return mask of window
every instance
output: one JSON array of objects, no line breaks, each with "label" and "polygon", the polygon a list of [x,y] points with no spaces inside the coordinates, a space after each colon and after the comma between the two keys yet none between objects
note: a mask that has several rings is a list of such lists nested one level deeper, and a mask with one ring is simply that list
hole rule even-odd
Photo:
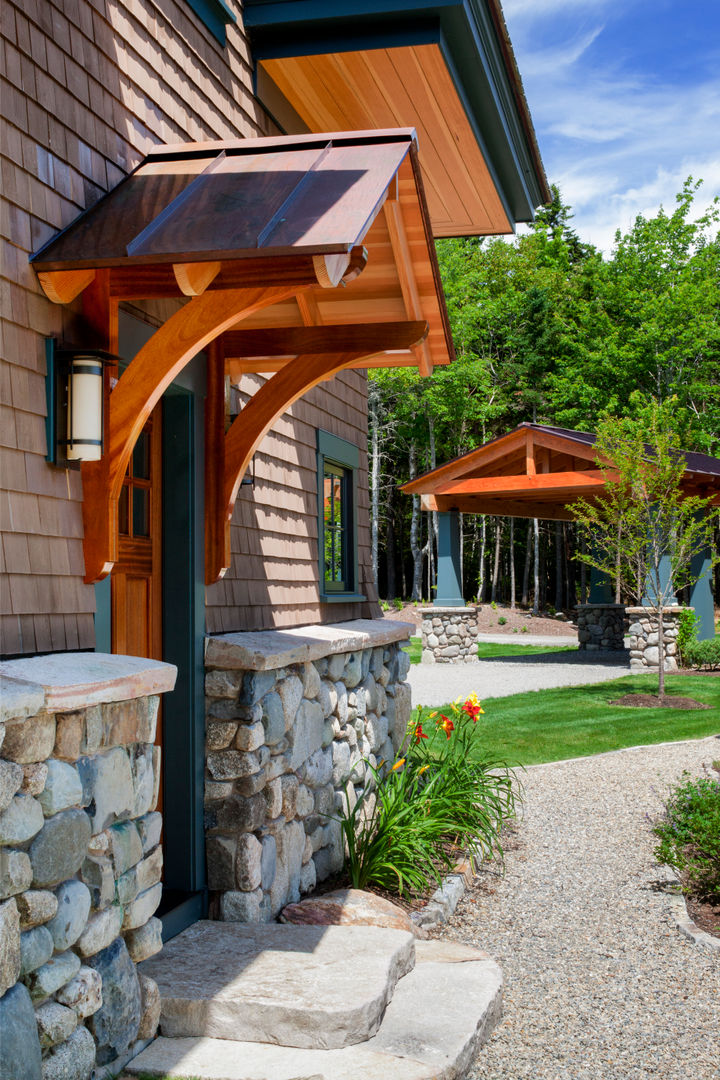
[{"label": "window", "polygon": [[357,590],[356,487],[356,471],[359,466],[359,448],[354,444],[324,431],[317,430],[318,476],[320,593],[322,601],[365,599]]}]

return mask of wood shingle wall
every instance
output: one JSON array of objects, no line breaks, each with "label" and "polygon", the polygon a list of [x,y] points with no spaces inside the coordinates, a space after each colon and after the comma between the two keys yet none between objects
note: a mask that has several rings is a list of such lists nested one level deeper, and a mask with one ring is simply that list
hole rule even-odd
[{"label": "wood shingle wall", "polygon": [[[48,302],[41,292],[27,257],[117,182],[157,143],[272,134],[272,123],[252,94],[252,70],[237,0],[229,0],[240,21],[227,27],[227,46],[222,48],[183,0],[1,0],[0,17],[2,131],[0,135],[1,204],[0,223],[0,455],[0,653],[7,655],[93,647],[94,590],[83,583],[80,474],[54,469],[45,462],[45,335],[72,340],[73,311]],[[234,578],[210,592],[210,621],[216,629],[306,621],[317,617],[317,604],[310,603],[310,563],[304,552],[297,563],[299,535],[282,524],[283,513],[316,529],[298,502],[310,499],[275,477],[291,467],[280,453],[267,455],[268,477],[256,488],[255,527],[267,527],[266,552],[248,526],[233,529],[239,553],[246,545],[252,571],[237,558]],[[313,398],[328,430],[338,423],[357,432],[361,445],[364,410],[361,376],[347,376],[352,405],[336,391],[314,390]],[[305,402],[280,427],[301,431],[303,480],[316,495],[310,444],[315,445]],[[327,618],[346,618],[360,612],[334,605]],[[251,513],[249,489],[245,489],[237,515]],[[287,433],[274,438],[291,454]],[[248,612],[246,604],[258,604],[262,617]],[[268,622],[269,611],[277,609],[280,622]],[[293,601],[282,600],[282,581]],[[365,526],[360,557],[367,548]]]}]

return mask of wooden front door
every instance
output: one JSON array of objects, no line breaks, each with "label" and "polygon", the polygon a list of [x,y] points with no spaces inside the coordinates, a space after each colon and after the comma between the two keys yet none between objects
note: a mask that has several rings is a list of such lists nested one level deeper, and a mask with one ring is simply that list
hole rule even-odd
[{"label": "wooden front door", "polygon": [[[124,480],[118,508],[119,556],[111,574],[111,619],[112,649],[114,653],[162,660],[162,448],[161,409],[158,405],[144,427],[136,443]],[[162,705],[159,710],[156,743],[162,746]],[[157,810],[163,811],[163,789],[161,773]]]},{"label": "wooden front door", "polygon": [[119,556],[112,573],[112,649],[116,653],[162,660],[162,572],[161,557],[162,549],[161,474],[162,470],[161,411],[156,408],[137,440],[123,484],[118,510]]}]

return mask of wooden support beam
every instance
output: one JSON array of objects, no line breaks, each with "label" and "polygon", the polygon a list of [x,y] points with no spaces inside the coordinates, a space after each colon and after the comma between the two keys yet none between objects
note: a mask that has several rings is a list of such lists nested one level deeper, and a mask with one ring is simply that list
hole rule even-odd
[{"label": "wooden support beam", "polygon": [[526,461],[526,474],[535,476],[537,470],[536,470],[534,446],[534,432],[530,429],[526,429],[526,451],[525,455]]},{"label": "wooden support beam", "polygon": [[92,269],[45,271],[38,272],[38,280],[47,297],[55,303],[62,304],[70,303],[93,281],[96,271]]},{"label": "wooden support beam", "polygon": [[571,496],[603,491],[607,480],[617,480],[617,473],[598,470],[582,471],[478,477],[450,481],[434,493],[440,495],[494,495],[513,494],[522,496],[536,494],[567,494]]},{"label": "wooden support beam", "polygon": [[[226,373],[234,384],[245,374],[264,374],[278,371],[294,361],[295,357],[260,357],[245,360],[237,358],[232,358],[226,361]],[[412,352],[402,352],[394,351],[389,353],[381,353],[372,357],[364,357],[359,361],[346,365],[346,369],[357,370],[406,367],[417,367],[417,356]]]},{"label": "wooden support beam", "polygon": [[[225,466],[223,492],[223,520],[229,524],[242,478],[257,447],[278,418],[297,400],[312,388],[350,365],[358,362],[375,353],[382,347],[409,349],[427,334],[427,323],[410,322],[398,324],[380,323],[362,327],[352,327],[354,331],[362,330],[361,343],[345,350],[326,351],[334,330],[336,340],[341,343],[346,339],[348,327],[288,328],[306,335],[308,342],[316,338],[325,346],[320,352],[299,355],[295,361],[286,365],[266,382],[246,405],[227,433],[225,441]],[[222,558],[216,544],[213,548],[214,561],[206,565],[206,584],[212,584],[228,570],[231,556],[228,529],[225,535],[225,548]],[[266,331],[270,335],[277,331]]]},{"label": "wooden support beam", "polygon": [[[384,205],[384,212],[406,311],[409,318],[417,320],[422,318],[422,307],[400,202],[396,199],[387,199]],[[433,361],[427,342],[423,341],[416,349],[419,373],[424,376],[429,376],[433,369]]]},{"label": "wooden support beam", "polygon": [[303,322],[306,326],[322,325],[323,321],[316,299],[310,291],[305,291],[298,294],[296,298],[297,305]]},{"label": "wooden support beam", "polygon": [[221,337],[217,338],[207,347],[205,418],[205,481],[204,502],[205,524],[205,566],[216,565],[224,560],[229,540],[230,524],[223,513],[223,485],[225,469],[225,367]]},{"label": "wooden support beam", "polygon": [[595,462],[598,458],[594,446],[576,441],[570,438],[543,431],[533,430],[533,438],[535,445],[566,454],[571,454],[579,458]]},{"label": "wooden support beam", "polygon": [[424,494],[442,490],[447,481],[464,476],[475,467],[485,468],[497,461],[524,447],[525,443],[525,432],[519,429],[499,438],[493,442],[468,453],[402,486],[401,490],[407,494]]},{"label": "wooden support beam", "polygon": [[86,582],[91,583],[107,576],[117,558],[117,503],[126,469],[137,438],[152,410],[168,386],[190,360],[220,334],[243,318],[262,308],[287,299],[295,294],[295,286],[248,289],[225,292],[208,292],[193,298],[167,321],[140,350],[120,378],[111,395],[106,420],[105,452],[100,462],[83,462],[82,471],[84,493],[83,508]]},{"label": "wooden support beam", "polygon": [[321,353],[357,352],[361,356],[368,356],[380,350],[405,349],[408,338],[418,341],[424,340],[428,327],[425,321],[389,322],[363,324],[344,324],[301,327],[297,326],[239,330],[228,330],[223,337],[223,346],[226,359],[260,357],[290,357]]},{"label": "wooden support beam", "polygon": [[179,263],[173,264],[173,272],[179,288],[184,295],[191,296],[200,295],[205,291],[221,270],[221,262],[196,262],[194,263]]},{"label": "wooden support beam", "polygon": [[457,510],[466,514],[481,514],[512,517],[526,519],[535,518],[549,520],[571,521],[574,517],[563,504],[511,500],[507,499],[491,499],[480,496],[469,496],[421,495],[421,508],[426,511],[441,511]]}]

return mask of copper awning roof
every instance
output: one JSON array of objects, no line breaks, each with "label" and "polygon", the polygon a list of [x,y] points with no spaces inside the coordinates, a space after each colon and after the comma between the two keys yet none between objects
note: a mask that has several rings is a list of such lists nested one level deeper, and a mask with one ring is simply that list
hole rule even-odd
[{"label": "copper awning roof", "polygon": [[[566,506],[580,497],[590,501],[602,494],[611,475],[597,466],[594,434],[525,422],[511,432],[416,478],[401,488],[406,494],[421,495],[423,510],[453,510],[502,516],[572,521],[573,516]],[[711,495],[715,492],[720,502],[720,460],[696,453],[683,451],[686,467],[682,489],[688,494]]]}]

